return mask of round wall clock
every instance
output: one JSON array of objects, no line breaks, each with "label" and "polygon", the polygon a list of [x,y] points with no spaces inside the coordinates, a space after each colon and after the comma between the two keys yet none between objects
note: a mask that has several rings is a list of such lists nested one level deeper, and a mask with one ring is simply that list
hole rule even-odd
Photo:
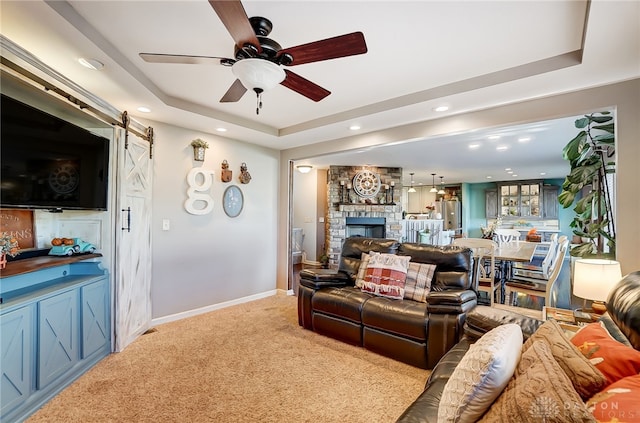
[{"label": "round wall clock", "polygon": [[225,212],[228,216],[233,218],[238,216],[241,212],[243,208],[243,204],[244,200],[242,190],[236,185],[231,185],[225,189],[223,196],[223,208]]},{"label": "round wall clock", "polygon": [[371,171],[367,170],[364,170],[357,172],[353,179],[353,186],[356,193],[361,197],[366,198],[370,198],[374,197],[379,193],[381,186],[379,176],[375,173]]}]

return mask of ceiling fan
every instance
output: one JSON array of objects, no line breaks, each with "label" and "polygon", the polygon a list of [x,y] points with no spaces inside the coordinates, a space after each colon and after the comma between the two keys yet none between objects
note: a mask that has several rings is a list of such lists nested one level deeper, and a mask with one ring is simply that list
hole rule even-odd
[{"label": "ceiling fan", "polygon": [[280,84],[314,101],[318,102],[328,96],[330,91],[281,66],[292,66],[367,53],[367,47],[362,32],[356,32],[283,49],[276,41],[266,37],[272,30],[272,22],[263,17],[248,17],[240,0],[209,0],[210,4],[223,23],[235,42],[234,58],[150,53],[139,53],[140,57],[147,62],[158,63],[200,64],[213,63],[232,67],[232,71],[237,78],[219,102],[238,102],[249,88],[257,95],[257,115],[262,106],[261,93]]}]

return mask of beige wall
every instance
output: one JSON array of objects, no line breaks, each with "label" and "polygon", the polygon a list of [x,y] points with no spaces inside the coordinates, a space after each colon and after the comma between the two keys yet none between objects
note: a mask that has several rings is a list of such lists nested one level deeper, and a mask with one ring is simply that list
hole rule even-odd
[{"label": "beige wall", "polygon": [[617,214],[617,258],[621,263],[623,274],[640,269],[640,228],[637,217],[640,207],[640,191],[637,186],[640,181],[640,79],[532,100],[475,112],[412,124],[385,130],[281,151],[280,167],[280,196],[278,224],[278,288],[287,289],[287,249],[290,193],[288,183],[289,160],[297,160],[316,156],[323,153],[343,151],[404,140],[424,138],[432,136],[481,128],[540,121],[595,111],[615,106],[617,121]]}]

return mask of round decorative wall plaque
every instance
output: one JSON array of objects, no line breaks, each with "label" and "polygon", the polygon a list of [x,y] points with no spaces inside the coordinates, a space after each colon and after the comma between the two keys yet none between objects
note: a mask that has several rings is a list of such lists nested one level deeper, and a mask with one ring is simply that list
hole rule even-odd
[{"label": "round decorative wall plaque", "polygon": [[364,198],[373,198],[379,193],[381,186],[380,178],[377,174],[371,171],[367,170],[364,170],[357,172],[353,179],[353,188],[357,195]]},{"label": "round decorative wall plaque", "polygon": [[227,187],[223,195],[223,208],[225,212],[228,216],[233,218],[238,216],[241,212],[243,208],[243,204],[244,200],[242,191],[237,185],[232,185]]}]

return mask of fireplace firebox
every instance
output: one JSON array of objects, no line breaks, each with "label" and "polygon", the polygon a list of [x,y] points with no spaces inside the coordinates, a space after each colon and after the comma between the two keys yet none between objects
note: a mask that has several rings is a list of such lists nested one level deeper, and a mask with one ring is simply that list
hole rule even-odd
[{"label": "fireplace firebox", "polygon": [[385,238],[386,232],[386,218],[382,217],[346,217],[346,236],[349,237],[358,236],[372,238]]}]

